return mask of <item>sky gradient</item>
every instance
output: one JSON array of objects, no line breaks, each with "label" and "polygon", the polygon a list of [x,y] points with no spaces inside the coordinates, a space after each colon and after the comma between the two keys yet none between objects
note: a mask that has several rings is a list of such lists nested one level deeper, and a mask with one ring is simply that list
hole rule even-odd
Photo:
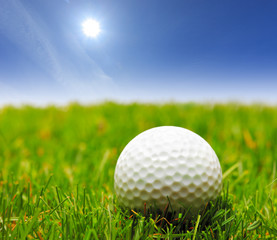
[{"label": "sky gradient", "polygon": [[[277,105],[277,0],[244,0],[211,1],[201,0],[179,0],[169,1],[161,0],[139,1],[121,0],[117,1],[107,0],[90,1],[86,0],[0,0],[0,105],[28,103],[42,105],[50,103],[63,104],[73,100],[83,103],[91,103],[104,100],[153,102],[180,101],[216,102],[237,101],[249,103],[258,101]],[[96,39],[89,38],[82,33],[81,23],[89,17],[99,21],[102,31]]]}]

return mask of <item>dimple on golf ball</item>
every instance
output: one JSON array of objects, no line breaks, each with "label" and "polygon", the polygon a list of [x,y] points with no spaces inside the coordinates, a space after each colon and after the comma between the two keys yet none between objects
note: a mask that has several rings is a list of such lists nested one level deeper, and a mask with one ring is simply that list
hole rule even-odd
[{"label": "dimple on golf ball", "polygon": [[145,207],[147,208],[151,206],[163,211],[169,202],[171,207],[167,209],[177,212],[185,208],[189,209],[193,212],[200,210],[210,201],[215,199],[220,193],[222,185],[222,170],[218,159],[214,151],[211,147],[203,138],[189,130],[180,127],[168,126],[163,126],[150,129],[143,132],[129,142],[120,155],[116,165],[114,180],[115,191],[118,198],[119,203],[125,207],[139,211],[144,211]]}]

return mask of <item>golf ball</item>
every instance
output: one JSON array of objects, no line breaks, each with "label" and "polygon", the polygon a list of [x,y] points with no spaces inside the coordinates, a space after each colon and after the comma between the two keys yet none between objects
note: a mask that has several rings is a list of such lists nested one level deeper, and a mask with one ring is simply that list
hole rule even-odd
[{"label": "golf ball", "polygon": [[120,155],[116,165],[114,180],[114,187],[119,203],[125,207],[139,211],[144,211],[145,208],[152,206],[159,210],[163,211],[169,202],[171,207],[167,210],[177,212],[185,208],[190,209],[192,213],[200,210],[210,201],[215,199],[220,193],[222,185],[222,170],[218,159],[214,151],[211,147],[203,138],[189,130],[180,127],[168,126],[163,126],[150,129],[143,132],[129,142]]}]

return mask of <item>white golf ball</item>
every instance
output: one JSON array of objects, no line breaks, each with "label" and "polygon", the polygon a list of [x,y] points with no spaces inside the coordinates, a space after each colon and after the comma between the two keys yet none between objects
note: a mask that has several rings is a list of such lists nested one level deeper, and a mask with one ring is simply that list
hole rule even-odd
[{"label": "white golf ball", "polygon": [[168,126],[163,126],[150,129],[140,134],[130,141],[124,149],[118,159],[115,171],[114,180],[115,191],[118,198],[119,203],[125,207],[143,212],[146,206],[147,210],[150,206],[163,211],[169,202],[171,206],[168,210],[172,210],[178,212],[190,208],[192,213],[202,209],[208,202],[215,199],[220,193],[222,186],[222,170],[218,159],[214,151],[211,147],[203,138],[189,130],[180,127]]}]

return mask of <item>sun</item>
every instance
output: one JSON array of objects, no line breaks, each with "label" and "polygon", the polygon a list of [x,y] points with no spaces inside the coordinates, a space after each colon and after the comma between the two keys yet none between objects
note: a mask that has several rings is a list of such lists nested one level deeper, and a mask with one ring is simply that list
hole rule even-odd
[{"label": "sun", "polygon": [[96,38],[99,34],[101,31],[99,22],[93,19],[90,18],[86,19],[86,20],[82,22],[82,29],[84,34],[88,37],[92,38]]}]

